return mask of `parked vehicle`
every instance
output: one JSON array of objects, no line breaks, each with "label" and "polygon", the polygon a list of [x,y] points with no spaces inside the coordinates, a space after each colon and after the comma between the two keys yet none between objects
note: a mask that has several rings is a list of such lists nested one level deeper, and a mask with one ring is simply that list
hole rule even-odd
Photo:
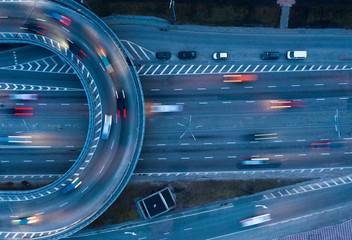
[{"label": "parked vehicle", "polygon": [[213,53],[213,59],[216,60],[227,59],[228,57],[228,53],[226,52],[217,52]]},{"label": "parked vehicle", "polygon": [[195,51],[180,51],[178,54],[179,59],[192,59],[196,58],[197,55]]},{"label": "parked vehicle", "polygon": [[261,59],[264,60],[271,60],[278,59],[280,57],[280,53],[275,51],[266,51],[261,54]]},{"label": "parked vehicle", "polygon": [[160,60],[167,60],[171,58],[171,53],[169,52],[156,52],[156,58]]},{"label": "parked vehicle", "polygon": [[295,51],[291,50],[293,51],[287,51],[287,59],[292,60],[294,59],[303,60],[307,58],[307,51]]}]

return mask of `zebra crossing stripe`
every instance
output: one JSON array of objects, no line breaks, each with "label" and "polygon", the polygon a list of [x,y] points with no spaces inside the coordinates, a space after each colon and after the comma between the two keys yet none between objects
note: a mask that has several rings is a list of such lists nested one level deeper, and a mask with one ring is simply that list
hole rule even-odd
[{"label": "zebra crossing stripe", "polygon": [[273,65],[269,70],[270,73],[272,70],[276,65]]},{"label": "zebra crossing stripe", "polygon": [[175,65],[171,70],[169,73],[170,75],[173,71],[173,70],[179,65]]},{"label": "zebra crossing stripe", "polygon": [[218,66],[217,64],[211,71],[210,73],[213,73],[214,71]]},{"label": "zebra crossing stripe", "polygon": [[155,75],[153,74],[159,69],[161,65],[158,65],[156,69],[153,71],[151,75]]},{"label": "zebra crossing stripe", "polygon": [[194,74],[200,69],[202,65],[197,66],[199,67],[192,73]]},{"label": "zebra crossing stripe", "polygon": [[225,64],[219,71],[220,74],[222,71],[226,66]]},{"label": "zebra crossing stripe", "polygon": [[243,65],[240,65],[238,69],[237,69],[235,73],[236,73],[241,69]]},{"label": "zebra crossing stripe", "polygon": [[[257,67],[258,69],[260,65],[257,65],[252,72],[255,72],[257,69]],[[275,66],[275,65],[274,64],[274,66]],[[270,70],[269,69],[269,71],[270,71]]]},{"label": "zebra crossing stripe", "polygon": [[186,70],[185,74],[189,74],[188,73],[192,68],[194,65],[191,65],[187,71]]},{"label": "zebra crossing stripe", "polygon": [[352,66],[348,65],[286,65],[280,64],[282,65],[240,65],[235,68],[236,65],[205,65],[207,66],[199,65],[168,65],[157,65],[153,64],[151,65],[143,65],[137,68],[137,73],[141,75],[177,75],[181,74],[185,75],[190,74],[229,74],[233,73],[238,74],[254,73],[277,72],[292,72],[299,71],[297,72],[318,71],[344,71],[352,69]]},{"label": "zebra crossing stripe", "polygon": [[183,65],[176,74],[179,74],[183,69],[186,65]]},{"label": "zebra crossing stripe", "polygon": [[243,71],[245,72],[249,69],[251,65],[248,65],[246,69]]},{"label": "zebra crossing stripe", "polygon": [[[169,66],[168,64],[162,71],[160,74],[161,76]],[[137,73],[138,73],[138,72],[137,71]]]},{"label": "zebra crossing stripe", "polygon": [[145,72],[143,75],[146,75],[149,70],[154,66],[152,64]]},{"label": "zebra crossing stripe", "polygon": [[142,67],[137,71],[137,74],[139,74],[139,72],[143,69],[145,65],[140,66]]},{"label": "zebra crossing stripe", "polygon": [[202,74],[208,69],[210,65],[206,65],[208,66],[203,70]]},{"label": "zebra crossing stripe", "polygon": [[227,72],[228,74],[230,72],[235,65],[232,65]]}]

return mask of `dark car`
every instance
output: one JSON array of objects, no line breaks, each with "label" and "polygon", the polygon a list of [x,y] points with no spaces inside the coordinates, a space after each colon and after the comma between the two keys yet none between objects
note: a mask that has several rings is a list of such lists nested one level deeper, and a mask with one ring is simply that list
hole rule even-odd
[{"label": "dark car", "polygon": [[83,182],[81,181],[80,181],[78,177],[76,178],[64,188],[60,191],[62,191],[62,193],[66,194],[74,189],[75,189]]},{"label": "dark car", "polygon": [[67,39],[68,41],[68,43],[70,51],[72,51],[72,54],[73,52],[76,56],[77,57],[81,60],[82,60],[82,58],[87,56],[83,51],[74,44],[71,40]]},{"label": "dark car", "polygon": [[278,52],[266,51],[261,54],[261,59],[264,60],[278,59],[280,57],[280,53]]},{"label": "dark car", "polygon": [[192,59],[196,58],[196,52],[194,51],[180,51],[178,54],[179,59]]},{"label": "dark car", "polygon": [[69,26],[71,23],[71,19],[57,12],[49,10],[48,11],[47,9],[46,14],[49,16],[63,24],[67,26]]},{"label": "dark car", "polygon": [[160,60],[167,60],[171,58],[171,53],[169,52],[156,52],[156,58]]},{"label": "dark car", "polygon": [[329,142],[315,142],[311,143],[311,149],[316,150],[323,149],[327,149],[343,147],[345,143],[344,141],[333,141]]},{"label": "dark car", "polygon": [[26,30],[29,32],[36,33],[36,34],[45,35],[43,32],[44,31],[48,28],[38,25],[37,25],[30,23],[25,23],[21,28],[21,29]]}]

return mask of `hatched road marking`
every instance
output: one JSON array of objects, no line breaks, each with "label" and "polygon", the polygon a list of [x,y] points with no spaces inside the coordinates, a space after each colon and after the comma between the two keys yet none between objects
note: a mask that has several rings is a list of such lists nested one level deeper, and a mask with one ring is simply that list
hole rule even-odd
[{"label": "hatched road marking", "polygon": [[[250,72],[251,73],[279,72],[299,72],[320,71],[318,72],[327,71],[341,71],[352,70],[352,65],[328,65],[324,64],[320,65],[291,65],[287,64],[275,65],[242,65],[238,66],[232,65],[204,65],[198,64],[189,65],[155,64],[137,65],[137,71],[139,75],[147,76],[156,75],[178,75],[201,74],[208,74],[239,73],[237,74]],[[325,84],[316,84],[316,86],[322,86]],[[301,85],[294,85],[291,87],[298,87]],[[341,86],[347,83],[340,83]],[[171,69],[168,73],[166,69]]]}]

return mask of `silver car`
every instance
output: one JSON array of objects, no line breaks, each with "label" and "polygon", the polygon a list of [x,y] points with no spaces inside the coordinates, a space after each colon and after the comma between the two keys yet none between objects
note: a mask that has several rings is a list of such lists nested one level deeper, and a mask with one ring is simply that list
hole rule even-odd
[{"label": "silver car", "polygon": [[112,124],[112,115],[105,114],[104,124],[103,127],[102,134],[102,138],[103,140],[107,140],[109,136]]},{"label": "silver car", "polygon": [[266,213],[268,214],[265,214],[253,217],[248,219],[243,219],[245,220],[240,221],[240,226],[243,227],[247,227],[263,223],[271,220],[271,216],[270,213]]},{"label": "silver car", "polygon": [[183,106],[181,105],[154,105],[152,106],[151,107],[151,112],[179,112],[183,110]]}]

